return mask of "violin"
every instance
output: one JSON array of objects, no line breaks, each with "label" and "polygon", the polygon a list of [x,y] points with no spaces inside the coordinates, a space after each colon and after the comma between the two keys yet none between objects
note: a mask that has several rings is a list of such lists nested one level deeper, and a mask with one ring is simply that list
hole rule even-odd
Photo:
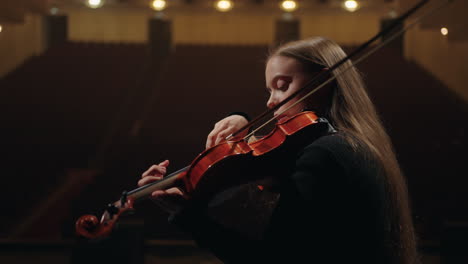
[{"label": "violin", "polygon": [[[357,64],[369,56],[414,25],[420,20],[451,2],[450,0],[419,17],[417,21],[407,26],[402,30],[394,33],[395,28],[416,11],[429,2],[429,0],[422,0],[417,4],[399,17],[393,23],[356,49],[346,57],[318,75],[310,81],[306,85],[272,108],[260,115],[219,144],[200,153],[188,166],[168,175],[163,179],[122,194],[121,198],[108,206],[100,220],[94,215],[85,215],[79,218],[76,223],[76,230],[77,234],[87,238],[97,238],[109,235],[121,215],[134,210],[134,204],[139,201],[150,197],[152,192],[173,187],[178,187],[182,189],[193,199],[207,200],[215,194],[227,188],[250,181],[258,180],[268,175],[275,177],[285,173],[293,161],[296,153],[322,135],[328,132],[329,126],[326,119],[320,118],[312,111],[302,112],[276,124],[274,129],[267,136],[252,142],[247,142],[247,138],[266,124],[266,123],[244,137],[238,139],[237,135],[249,128],[290,101],[294,98],[302,96],[283,111],[288,110],[334,80],[353,66],[341,69],[339,74],[330,74],[342,65],[368,48],[371,44],[389,33],[394,32],[391,37],[382,42],[360,57],[353,64]],[[275,119],[271,118],[267,123]]]},{"label": "violin", "polygon": [[200,200],[208,200],[217,193],[227,188],[263,178],[267,175],[273,177],[277,177],[285,172],[288,168],[287,164],[294,161],[294,155],[290,153],[296,153],[329,130],[328,122],[323,118],[319,118],[313,111],[304,111],[276,124],[274,129],[267,135],[250,143],[244,138],[228,140],[205,150],[194,159],[190,165],[168,175],[163,179],[124,193],[118,201],[108,205],[100,221],[94,215],[85,215],[79,218],[76,223],[76,231],[78,235],[88,238],[98,238],[108,236],[114,227],[120,216],[134,210],[134,204],[139,201],[150,197],[152,192],[178,186],[193,199]]}]

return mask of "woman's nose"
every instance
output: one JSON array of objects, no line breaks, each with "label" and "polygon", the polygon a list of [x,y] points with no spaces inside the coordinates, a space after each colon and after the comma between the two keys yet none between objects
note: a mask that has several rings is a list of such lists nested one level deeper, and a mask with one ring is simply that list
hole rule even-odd
[{"label": "woman's nose", "polygon": [[277,105],[277,101],[275,97],[274,98],[273,94],[271,94],[267,102],[267,107],[271,109],[272,108],[276,106]]}]

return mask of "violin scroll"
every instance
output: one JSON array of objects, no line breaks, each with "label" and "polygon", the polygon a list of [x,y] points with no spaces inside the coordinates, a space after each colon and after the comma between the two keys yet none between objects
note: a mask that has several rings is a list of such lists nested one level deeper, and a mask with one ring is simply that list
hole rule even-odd
[{"label": "violin scroll", "polygon": [[128,198],[124,205],[125,206],[120,206],[121,200],[113,204],[109,204],[107,208],[99,221],[97,217],[93,215],[84,215],[79,218],[75,223],[76,233],[80,236],[87,238],[92,239],[107,237],[112,231],[116,223],[121,215],[127,212],[130,212],[134,210],[133,205],[135,200]]},{"label": "violin scroll", "polygon": [[109,225],[101,224],[97,217],[93,215],[83,215],[77,220],[75,225],[77,234],[84,237],[89,238],[94,238],[103,237],[107,236],[110,232],[110,230],[107,230]]}]

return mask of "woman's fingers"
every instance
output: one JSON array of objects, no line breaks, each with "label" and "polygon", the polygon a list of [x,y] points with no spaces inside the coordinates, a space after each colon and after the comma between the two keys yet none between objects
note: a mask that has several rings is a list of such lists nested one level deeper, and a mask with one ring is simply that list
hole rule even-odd
[{"label": "woman's fingers", "polygon": [[156,165],[152,165],[149,169],[142,174],[141,178],[138,182],[137,185],[141,187],[142,186],[152,182],[160,180],[163,178],[167,171],[167,167],[169,164],[169,160],[166,160]]},{"label": "woman's fingers", "polygon": [[[165,190],[157,190],[151,193],[152,200],[156,203],[163,209],[168,212],[175,212],[181,208],[186,199],[182,190],[176,187]],[[142,174],[141,178],[137,183],[139,187],[143,186],[148,184],[162,179],[166,173],[169,163],[168,159],[156,165],[153,165],[146,171]]]},{"label": "woman's fingers", "polygon": [[147,176],[143,178],[138,181],[137,185],[140,187],[152,182],[153,182],[163,179],[163,176]]},{"label": "woman's fingers", "polygon": [[180,189],[176,187],[173,187],[166,190],[157,190],[152,193],[152,197],[156,199],[163,199],[167,197],[179,197],[183,198],[184,196],[184,194],[181,189]]},{"label": "woman's fingers", "polygon": [[148,170],[143,173],[141,177],[143,178],[148,176],[161,175],[161,176],[165,174],[166,172],[166,168],[162,166],[156,165],[152,165]]},{"label": "woman's fingers", "polygon": [[162,166],[167,168],[170,162],[168,161],[170,160],[165,160],[158,165],[161,166]]},{"label": "woman's fingers", "polygon": [[226,137],[235,132],[249,122],[243,116],[237,115],[232,115],[223,119],[216,123],[214,128],[207,137],[206,148],[209,148],[224,141]]},{"label": "woman's fingers", "polygon": [[142,174],[142,178],[149,176],[154,176],[159,175],[163,176],[167,171],[167,167],[169,164],[169,160],[166,160],[156,165],[152,165],[149,169]]},{"label": "woman's fingers", "polygon": [[179,196],[183,197],[184,195],[185,194],[181,191],[182,190],[176,187],[172,187],[174,188],[167,189],[166,192],[169,195],[175,196]]},{"label": "woman's fingers", "polygon": [[224,130],[219,133],[218,134],[215,140],[214,145],[218,144],[225,140],[227,136],[233,133],[234,131],[235,130],[231,128],[227,128],[229,129]]},{"label": "woman's fingers", "polygon": [[163,190],[157,190],[153,192],[152,195],[153,198],[158,198],[165,195],[165,191]]},{"label": "woman's fingers", "polygon": [[209,134],[207,138],[206,147],[207,148],[214,146],[219,133],[226,128],[226,124],[224,123],[220,123],[221,121],[217,123],[216,123],[214,128]]},{"label": "woman's fingers", "polygon": [[186,199],[183,192],[178,188],[174,187],[166,190],[158,190],[154,191],[151,195],[152,196],[152,200],[164,210],[170,213],[176,212],[181,209],[186,201]]}]

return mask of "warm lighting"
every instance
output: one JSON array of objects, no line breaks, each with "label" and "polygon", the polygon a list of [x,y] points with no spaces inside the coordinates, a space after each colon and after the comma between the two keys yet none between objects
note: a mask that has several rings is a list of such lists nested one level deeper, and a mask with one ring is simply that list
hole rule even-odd
[{"label": "warm lighting", "polygon": [[393,9],[394,10],[389,11],[388,16],[389,18],[394,19],[398,17],[398,15],[397,11]]},{"label": "warm lighting", "polygon": [[233,7],[233,3],[229,0],[220,0],[215,3],[215,7],[218,11],[225,12],[226,12],[232,9]]},{"label": "warm lighting", "polygon": [[448,29],[444,27],[442,28],[441,29],[441,34],[445,36],[448,35]]},{"label": "warm lighting", "polygon": [[60,10],[56,7],[52,7],[50,10],[50,14],[53,15],[57,15],[59,11]]},{"label": "warm lighting", "polygon": [[89,7],[94,9],[102,7],[104,3],[104,0],[86,0],[86,5]]},{"label": "warm lighting", "polygon": [[291,0],[284,0],[280,5],[281,9],[282,9],[287,12],[291,12],[297,9],[297,3],[295,1]]},{"label": "warm lighting", "polygon": [[153,1],[152,1],[151,5],[152,9],[154,9],[156,11],[161,11],[165,9],[166,7],[166,1],[164,0],[155,0]]},{"label": "warm lighting", "polygon": [[353,0],[346,0],[343,4],[343,6],[347,11],[352,12],[356,11],[359,7],[359,3],[357,1]]},{"label": "warm lighting", "polygon": [[3,28],[1,24],[0,27],[0,34],[3,30]]}]

